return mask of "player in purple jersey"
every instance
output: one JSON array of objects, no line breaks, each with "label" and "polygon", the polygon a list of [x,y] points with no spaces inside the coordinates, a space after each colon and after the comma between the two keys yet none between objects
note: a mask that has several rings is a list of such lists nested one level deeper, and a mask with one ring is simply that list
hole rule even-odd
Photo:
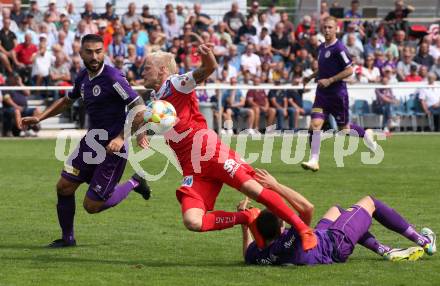
[{"label": "player in purple jersey", "polygon": [[351,59],[347,50],[343,43],[336,38],[336,34],[337,22],[336,18],[330,16],[325,19],[323,28],[324,32],[325,42],[319,46],[318,57],[318,70],[303,80],[304,86],[313,78],[317,79],[318,86],[316,91],[316,95],[312,110],[310,127],[311,147],[310,158],[308,162],[303,162],[302,167],[307,170],[319,171],[319,157],[321,138],[321,130],[325,121],[329,115],[333,115],[340,130],[347,134],[362,137],[368,148],[373,152],[377,149],[377,144],[374,140],[372,130],[365,130],[361,127],[355,124],[349,122],[349,101],[346,83],[342,80],[352,75],[353,71]]},{"label": "player in purple jersey", "polygon": [[[22,125],[34,125],[45,119],[59,114],[71,106],[74,101],[81,97],[85,105],[90,121],[89,130],[66,162],[56,187],[58,199],[57,208],[58,219],[62,232],[62,238],[52,242],[49,247],[61,247],[76,246],[74,234],[75,192],[82,183],[88,183],[89,187],[84,200],[83,205],[88,213],[97,213],[117,205],[133,190],[141,194],[146,201],[150,196],[150,189],[145,180],[135,173],[127,182],[117,185],[124,171],[126,163],[126,150],[124,146],[124,141],[129,138],[124,138],[124,124],[127,118],[126,107],[132,111],[135,107],[132,128],[126,133],[137,131],[143,122],[144,102],[130,86],[120,71],[104,64],[103,40],[99,35],[89,34],[82,37],[80,54],[86,68],[79,73],[74,84],[73,91],[68,95],[56,101],[50,106],[39,117],[26,117],[22,119]],[[148,148],[148,141],[145,133],[139,133],[136,141],[141,148]]]},{"label": "player in purple jersey", "polygon": [[[246,263],[268,265],[286,265],[290,264],[301,265],[327,264],[345,262],[353,251],[356,244],[360,244],[391,261],[408,260],[418,260],[425,252],[432,256],[436,251],[436,236],[429,228],[423,228],[420,234],[399,214],[381,201],[371,196],[366,196],[351,207],[346,210],[336,207],[332,207],[317,224],[314,231],[318,239],[317,247],[306,252],[302,250],[299,236],[293,228],[286,230],[283,221],[267,210],[263,210],[256,219],[256,224],[259,234],[265,241],[265,247],[260,250],[252,239],[247,227],[243,226],[243,253]],[[268,187],[277,192],[287,200],[299,213],[301,217],[308,217],[303,221],[311,221],[311,216],[313,212],[313,205],[297,192],[279,183],[266,170],[257,170],[256,178],[263,186]],[[405,249],[394,249],[378,242],[369,230],[373,218],[387,228],[402,235],[417,244],[418,246]],[[245,209],[246,205],[242,202],[237,208]]]}]

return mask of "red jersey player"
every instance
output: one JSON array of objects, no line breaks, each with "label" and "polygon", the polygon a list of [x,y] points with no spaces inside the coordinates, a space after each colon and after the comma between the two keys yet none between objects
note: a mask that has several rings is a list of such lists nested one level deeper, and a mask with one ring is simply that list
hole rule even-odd
[{"label": "red jersey player", "polygon": [[145,61],[143,75],[145,88],[154,90],[152,97],[170,102],[175,107],[179,120],[172,130],[165,135],[166,140],[175,153],[183,170],[183,181],[176,193],[177,198],[181,205],[184,225],[190,230],[202,232],[229,228],[237,224],[247,224],[252,226],[259,211],[256,209],[237,212],[213,211],[215,201],[224,183],[236,189],[245,195],[264,205],[271,211],[294,227],[300,235],[303,248],[307,250],[314,248],[317,243],[316,238],[309,226],[290,208],[276,192],[263,186],[254,179],[255,172],[252,167],[243,161],[238,154],[223,143],[213,130],[208,129],[205,119],[199,110],[197,98],[194,90],[197,84],[205,81],[218,66],[210,44],[202,44],[197,48],[202,60],[202,65],[194,71],[181,75],[177,75],[177,67],[174,54],[162,52],[155,52],[148,55]]}]

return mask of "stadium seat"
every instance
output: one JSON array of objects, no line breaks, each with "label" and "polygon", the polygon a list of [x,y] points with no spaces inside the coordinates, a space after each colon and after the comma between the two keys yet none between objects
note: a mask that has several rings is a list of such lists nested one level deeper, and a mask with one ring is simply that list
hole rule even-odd
[{"label": "stadium seat", "polygon": [[360,99],[354,101],[353,107],[353,111],[352,115],[353,119],[359,123],[359,124],[365,128],[377,128],[381,127],[381,116],[378,116],[378,115],[371,112],[370,107],[367,101],[368,100],[358,100]]},{"label": "stadium seat", "polygon": [[403,123],[410,125],[413,131],[417,131],[420,126],[421,131],[424,131],[425,128],[428,127],[432,130],[432,125],[427,115],[423,111],[417,93],[413,94],[410,94],[408,99],[405,103],[405,113],[402,117],[405,122]]}]

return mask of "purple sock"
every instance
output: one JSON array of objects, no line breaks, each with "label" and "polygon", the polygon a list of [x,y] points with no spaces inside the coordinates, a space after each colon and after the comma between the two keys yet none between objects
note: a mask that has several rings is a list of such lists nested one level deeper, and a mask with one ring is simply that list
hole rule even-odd
[{"label": "purple sock", "polygon": [[[365,132],[364,128],[363,128],[356,124],[352,123],[350,123],[350,133],[349,135],[353,136],[364,137]],[[352,132],[355,131],[357,132]]]},{"label": "purple sock", "polygon": [[129,179],[128,181],[122,184],[116,186],[110,198],[106,201],[105,202],[101,210],[105,210],[107,209],[115,206],[125,199],[132,190],[140,184],[133,179]]},{"label": "purple sock", "polygon": [[381,201],[371,197],[374,202],[376,210],[374,211],[373,216],[377,221],[387,228],[400,234],[419,245],[423,246],[430,242],[427,238],[419,234],[403,217],[394,210]]},{"label": "purple sock", "polygon": [[74,240],[74,226],[75,204],[75,195],[66,196],[62,196],[58,194],[57,212],[59,224],[62,230],[62,238],[66,241],[70,241]]},{"label": "purple sock", "polygon": [[364,234],[364,235],[358,242],[358,244],[360,244],[365,247],[382,256],[385,252],[391,251],[391,247],[382,244],[369,232],[368,232]]}]

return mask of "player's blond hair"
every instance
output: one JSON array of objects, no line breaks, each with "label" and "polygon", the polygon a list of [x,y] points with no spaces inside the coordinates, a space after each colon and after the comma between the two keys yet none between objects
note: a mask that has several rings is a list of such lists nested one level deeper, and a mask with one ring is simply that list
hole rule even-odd
[{"label": "player's blond hair", "polygon": [[152,59],[154,65],[160,66],[164,66],[168,70],[170,74],[173,74],[178,72],[177,68],[177,64],[175,60],[175,55],[171,53],[160,51],[156,51],[158,52],[154,52],[149,55]]},{"label": "player's blond hair", "polygon": [[332,16],[328,16],[323,19],[323,23],[325,23],[329,21],[333,21],[337,26],[338,20],[336,17]]}]

